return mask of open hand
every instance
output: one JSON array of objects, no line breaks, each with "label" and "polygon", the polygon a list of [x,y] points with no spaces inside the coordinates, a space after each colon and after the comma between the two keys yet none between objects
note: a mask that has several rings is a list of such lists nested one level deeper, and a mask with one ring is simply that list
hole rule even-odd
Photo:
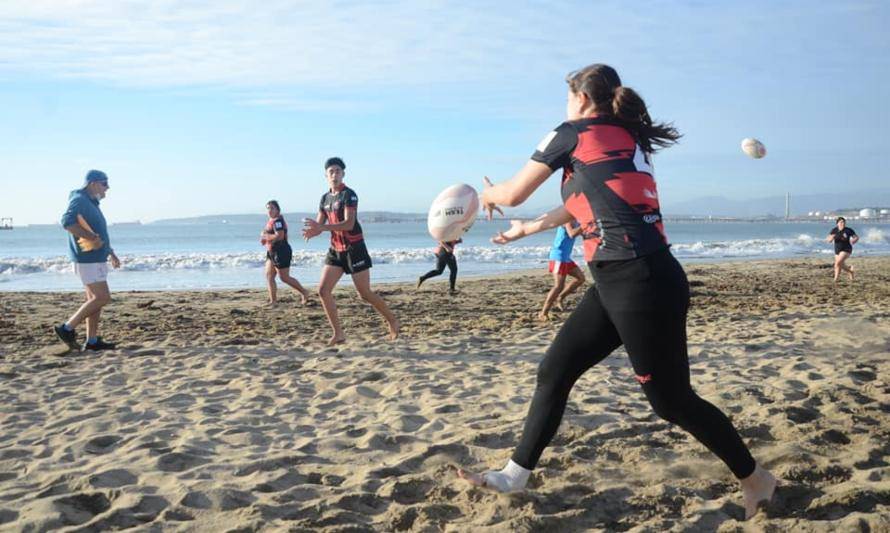
[{"label": "open hand", "polygon": [[322,232],[321,226],[316,220],[309,218],[304,218],[303,222],[303,226],[302,234],[304,239],[308,241],[310,239],[318,235]]},{"label": "open hand", "polygon": [[520,220],[510,220],[511,227],[506,232],[500,232],[490,239],[493,244],[499,244],[503,245],[521,238],[525,236],[524,223]]}]

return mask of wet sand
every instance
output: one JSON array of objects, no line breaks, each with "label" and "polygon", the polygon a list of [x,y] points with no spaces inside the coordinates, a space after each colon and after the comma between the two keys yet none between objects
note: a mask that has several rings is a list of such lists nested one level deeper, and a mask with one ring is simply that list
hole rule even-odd
[{"label": "wet sand", "polygon": [[741,494],[731,473],[698,442],[653,415],[621,349],[583,376],[576,385],[560,430],[524,493],[503,496],[473,488],[456,477],[456,468],[501,468],[516,444],[534,386],[537,364],[566,313],[556,312],[550,324],[534,319],[551,281],[545,271],[458,281],[460,294],[449,297],[442,277],[418,290],[407,284],[377,286],[403,323],[402,339],[388,343],[383,320],[346,285],[336,294],[348,342],[333,349],[323,345],[330,334],[320,305],[301,307],[296,293],[280,288],[280,306],[268,308],[263,290],[117,293],[104,314],[102,335],[121,346],[107,353],[68,353],[49,330],[75,310],[81,296],[68,293],[0,293],[0,530],[101,530],[150,525],[152,531],[585,531],[589,530],[684,531],[890,531],[890,258],[853,258],[859,279],[833,286],[827,261],[810,259],[686,266],[694,293],[688,323],[693,384],[698,393],[728,413],[760,461],[783,480],[772,506],[749,522],[742,522]]}]

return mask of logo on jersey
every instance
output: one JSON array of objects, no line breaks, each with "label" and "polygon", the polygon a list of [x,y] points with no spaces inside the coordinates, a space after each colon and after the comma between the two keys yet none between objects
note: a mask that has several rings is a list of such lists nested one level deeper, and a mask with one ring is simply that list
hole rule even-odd
[{"label": "logo on jersey", "polygon": [[647,214],[642,217],[644,222],[648,223],[649,224],[653,224],[659,221],[661,217],[657,214]]},{"label": "logo on jersey", "polygon": [[331,209],[334,210],[338,210],[340,206],[340,202],[338,200],[331,205]]}]

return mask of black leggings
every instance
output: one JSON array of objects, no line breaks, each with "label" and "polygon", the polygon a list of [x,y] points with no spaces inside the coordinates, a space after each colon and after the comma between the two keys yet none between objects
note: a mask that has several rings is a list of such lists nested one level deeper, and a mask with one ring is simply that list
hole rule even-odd
[{"label": "black leggings", "polygon": [[522,438],[512,457],[513,461],[528,469],[533,469],[558,428],[572,387],[581,375],[623,344],[628,354],[638,381],[656,414],[690,433],[723,461],[737,478],[748,477],[753,471],[756,463],[730,421],[720,410],[695,394],[691,387],[687,352],[686,317],[689,300],[688,282],[681,266],[667,249],[651,255],[631,260],[590,263],[595,283],[563,325],[539,366],[536,388],[526,420]]},{"label": "black leggings", "polygon": [[420,279],[421,283],[430,278],[441,275],[443,273],[446,266],[449,268],[450,274],[449,280],[451,291],[455,290],[455,285],[458,271],[457,264],[454,254],[448,253],[437,255],[437,267],[423,275]]}]

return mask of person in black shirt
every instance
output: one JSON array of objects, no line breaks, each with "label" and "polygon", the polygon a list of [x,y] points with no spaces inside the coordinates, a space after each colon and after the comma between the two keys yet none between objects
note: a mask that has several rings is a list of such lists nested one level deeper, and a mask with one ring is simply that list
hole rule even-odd
[{"label": "person in black shirt", "polygon": [[635,377],[656,414],[688,432],[719,457],[739,480],[743,491],[746,518],[756,514],[758,502],[771,500],[777,480],[756,462],[729,419],[716,407],[698,396],[691,387],[686,333],[689,287],[683,268],[671,254],[662,221],[650,154],[676,142],[681,135],[670,124],[656,123],[650,117],[643,99],[632,89],[623,86],[617,72],[607,65],[594,64],[568,75],[567,120],[546,136],[523,168],[510,180],[495,186],[487,179],[479,201],[489,216],[500,206],[519,206],[555,171],[562,170],[562,205],[531,222],[511,221],[511,228],[491,239],[499,245],[576,220],[581,225],[585,256],[595,282],[560,329],[539,366],[535,390],[518,446],[504,469],[481,474],[459,471],[460,476],[472,483],[502,492],[521,490],[560,425],[570,391],[578,378],[621,346],[625,346]]},{"label": "person in black shirt", "polygon": [[458,271],[456,259],[454,253],[454,249],[456,245],[462,242],[462,238],[454,241],[439,241],[438,246],[435,251],[437,262],[436,268],[419,277],[417,284],[418,290],[424,281],[428,279],[442,274],[447,265],[450,273],[449,280],[450,287],[449,294],[456,295],[456,290],[455,285]]},{"label": "person in black shirt", "polygon": [[260,236],[260,241],[266,248],[265,272],[268,289],[270,305],[277,305],[277,296],[276,275],[286,284],[290,286],[301,294],[301,303],[305,305],[309,302],[309,291],[302,286],[297,279],[289,275],[292,258],[292,250],[287,237],[287,225],[281,213],[279,203],[275,200],[271,200],[265,204],[269,218]]},{"label": "person in black shirt", "polygon": [[834,274],[834,284],[838,282],[841,272],[847,272],[851,281],[854,279],[854,271],[852,267],[846,264],[846,260],[851,256],[853,250],[852,245],[858,242],[859,238],[853,229],[846,226],[846,219],[841,216],[836,219],[836,227],[832,229],[825,242],[833,242],[835,251]]},{"label": "person in black shirt", "polygon": [[363,238],[362,228],[357,219],[357,194],[343,183],[345,164],[340,157],[331,157],[325,163],[325,172],[330,188],[321,198],[316,219],[304,218],[303,237],[308,240],[327,230],[331,233],[331,245],[326,257],[318,290],[321,301],[333,333],[328,344],[334,345],[345,341],[332,290],[344,273],[350,274],[354,284],[361,298],[372,305],[387,321],[390,340],[394,340],[399,336],[400,324],[383,299],[372,290],[370,284],[370,270],[372,263]]}]

